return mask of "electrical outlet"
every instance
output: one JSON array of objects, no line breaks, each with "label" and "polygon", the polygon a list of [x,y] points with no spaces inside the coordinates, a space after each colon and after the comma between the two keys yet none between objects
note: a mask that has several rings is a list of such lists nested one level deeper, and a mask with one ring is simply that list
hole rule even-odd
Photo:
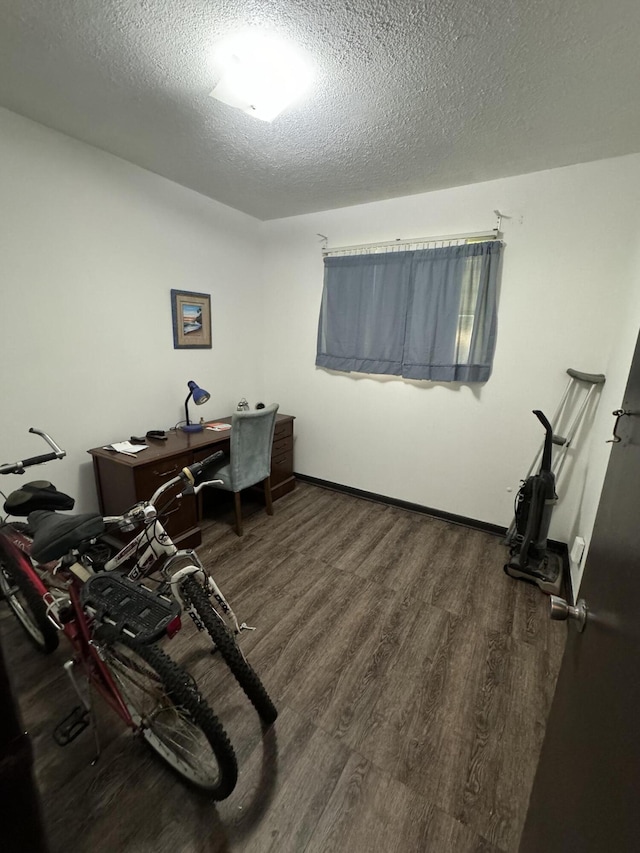
[{"label": "electrical outlet", "polygon": [[579,536],[576,536],[570,553],[570,557],[571,561],[574,565],[579,566],[582,560],[585,548],[585,539]]}]

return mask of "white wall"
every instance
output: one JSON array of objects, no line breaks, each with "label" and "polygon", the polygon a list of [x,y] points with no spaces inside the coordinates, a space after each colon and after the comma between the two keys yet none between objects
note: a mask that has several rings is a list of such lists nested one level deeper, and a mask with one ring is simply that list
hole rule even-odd
[{"label": "white wall", "polygon": [[[263,394],[259,222],[107,154],[0,109],[0,197],[2,201],[0,251],[2,273],[0,322],[2,462],[47,451],[43,442],[26,431],[32,425],[48,431],[68,452],[68,459],[31,470],[30,479],[48,478],[77,498],[77,508],[88,512],[97,506],[89,449],[155,428],[167,429],[183,418],[188,379],[193,379],[212,394],[209,402],[193,412],[211,418],[229,413],[241,396],[258,400]],[[209,350],[173,350],[170,289],[211,293],[213,349]],[[5,476],[0,487],[6,493],[25,480]]]},{"label": "white wall", "polygon": [[[552,415],[565,387],[567,367],[608,376],[596,421],[582,433],[565,466],[569,476],[558,482],[562,497],[553,517],[550,536],[569,543],[577,532],[589,538],[610,446],[605,443],[612,425],[611,410],[619,405],[640,320],[640,305],[632,286],[638,281],[634,255],[639,242],[640,155],[271,222],[264,225],[269,364],[269,394],[296,417],[296,469],[301,473],[506,527],[511,519],[514,494],[544,436],[531,411],[536,407]],[[505,247],[499,310],[499,332],[493,375],[484,386],[449,385],[333,373],[314,367],[315,345],[323,272],[319,233],[328,236],[330,246],[491,229],[496,208],[512,218],[503,220]]]},{"label": "white wall", "polygon": [[[187,379],[193,378],[213,394],[199,413],[211,418],[231,411],[238,399],[280,401],[281,411],[296,415],[296,470],[309,475],[502,526],[510,522],[515,491],[543,437],[531,409],[553,411],[565,385],[567,367],[608,374],[599,409],[572,452],[550,536],[570,543],[577,533],[589,540],[610,449],[611,411],[620,405],[640,320],[640,229],[639,225],[640,155],[266,223],[259,222],[104,153],[0,109],[0,194],[3,204],[0,252],[2,271],[0,324],[3,458],[7,460],[40,452],[40,442],[26,432],[31,424],[48,430],[69,452],[68,459],[36,471],[77,497],[79,510],[96,508],[89,449],[152,428],[168,428],[182,418]],[[314,368],[315,345],[323,272],[319,233],[338,245],[493,228],[495,208],[512,218],[503,220],[505,243],[494,376],[483,386],[462,386],[332,373]],[[172,288],[212,293],[213,350],[173,350],[169,293]],[[5,493],[22,481],[13,476],[2,481]]]}]

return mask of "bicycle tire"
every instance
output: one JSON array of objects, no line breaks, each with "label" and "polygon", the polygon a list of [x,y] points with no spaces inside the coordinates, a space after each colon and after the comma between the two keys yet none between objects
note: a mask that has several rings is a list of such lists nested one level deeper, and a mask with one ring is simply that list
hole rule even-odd
[{"label": "bicycle tire", "polygon": [[3,595],[31,643],[42,653],[51,654],[59,645],[59,630],[51,623],[46,614],[46,606],[40,594],[29,577],[22,569],[17,558],[0,542],[0,589]]},{"label": "bicycle tire", "polygon": [[[111,637],[102,649],[102,657],[139,732],[154,751],[175,771],[195,787],[205,790],[213,800],[223,800],[231,794],[237,782],[238,770],[235,752],[222,725],[198,690],[193,679],[184,669],[156,646],[139,644],[120,634],[117,638]],[[143,701],[136,692],[156,703],[151,707],[141,707]],[[195,738],[196,731],[201,737],[190,747],[194,752],[189,752],[189,738]],[[151,678],[147,687],[141,685],[142,679],[150,674]],[[135,660],[135,655],[143,661],[147,670]],[[182,730],[175,733],[173,729],[180,725]],[[208,744],[212,755],[206,754]],[[100,631],[95,636],[100,641]]]},{"label": "bicycle tire", "polygon": [[239,684],[255,708],[263,722],[268,725],[272,724],[278,716],[278,711],[269,696],[260,679],[244,656],[230,630],[215,609],[203,588],[193,576],[189,574],[182,583],[182,594],[195,608],[211,639]]}]

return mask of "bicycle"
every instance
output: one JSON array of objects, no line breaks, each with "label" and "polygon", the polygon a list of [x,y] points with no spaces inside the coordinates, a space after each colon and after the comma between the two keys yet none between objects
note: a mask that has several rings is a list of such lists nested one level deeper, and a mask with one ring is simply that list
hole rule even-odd
[{"label": "bicycle", "polygon": [[[17,617],[33,645],[44,653],[52,653],[59,645],[59,632],[46,616],[46,606],[39,592],[34,589],[27,576],[17,571],[10,584],[6,567],[8,563],[14,563],[21,558],[16,554],[16,549],[29,557],[31,548],[30,532],[27,524],[20,522],[8,522],[7,518],[3,518],[0,523],[0,591]],[[5,498],[4,510],[8,514],[25,516],[34,509],[73,509],[74,499],[59,492],[49,481],[35,481],[26,484]],[[28,458],[12,464],[0,466],[0,474],[24,474],[26,468],[65,457],[66,453],[51,438],[32,427],[29,432],[41,435],[52,448],[52,452]],[[52,565],[41,569],[45,571],[53,569]]]},{"label": "bicycle", "polygon": [[[179,474],[161,485],[148,500],[139,503],[120,516],[89,516],[96,525],[91,537],[111,549],[109,555],[97,556],[95,549],[76,556],[93,571],[121,571],[128,580],[137,581],[158,574],[200,632],[206,631],[228,667],[265,724],[270,725],[276,720],[278,713],[266,690],[236,641],[236,636],[244,630],[255,630],[244,623],[239,623],[235,614],[210,572],[206,569],[194,549],[178,549],[158,517],[167,513],[172,503],[188,494],[195,495],[215,480],[206,479],[206,470],[225,455],[220,450],[200,462],[184,468]],[[72,519],[78,516],[64,516],[51,512],[46,518],[40,513],[30,513],[29,522],[36,537],[31,549],[41,563],[59,559],[67,550],[87,548],[87,535],[81,522],[76,526]],[[141,526],[141,530],[113,556],[109,532],[115,529],[127,533]],[[158,509],[157,504],[162,496],[174,489],[167,504]],[[175,493],[175,486],[181,486],[179,492]],[[41,531],[43,522],[47,532]],[[198,477],[205,478],[196,484]]]},{"label": "bicycle", "polygon": [[[91,698],[91,688],[184,779],[207,792],[215,801],[228,797],[235,787],[238,772],[235,753],[221,724],[199,692],[192,677],[155,644],[161,637],[173,637],[180,627],[180,605],[177,600],[136,583],[119,574],[95,573],[89,555],[99,533],[105,528],[101,515],[64,516],[42,509],[29,513],[29,528],[16,531],[25,540],[21,549],[11,540],[12,525],[5,522],[0,529],[0,587],[28,636],[45,651],[53,651],[52,632],[66,634],[75,654],[63,666],[81,703],[55,730],[54,737],[62,747],[76,738],[91,723],[96,741],[96,762],[100,751]],[[51,445],[55,452],[0,466],[0,474],[21,473],[28,467],[65,455],[47,434],[31,428]],[[74,531],[80,548],[68,547],[60,536],[61,524]],[[42,577],[52,575],[58,584],[48,586]],[[75,672],[83,675],[88,689],[84,692]],[[57,531],[52,538],[48,533],[53,519]]]}]

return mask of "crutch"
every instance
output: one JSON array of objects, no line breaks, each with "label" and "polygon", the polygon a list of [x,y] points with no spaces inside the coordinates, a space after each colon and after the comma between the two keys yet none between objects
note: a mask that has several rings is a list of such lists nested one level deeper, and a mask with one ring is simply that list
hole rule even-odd
[{"label": "crutch", "polygon": [[[568,450],[575,436],[590,400],[597,388],[605,383],[605,375],[586,373],[570,368],[565,372],[569,375],[569,380],[559,404],[551,420],[552,425],[558,425],[573,391],[580,387],[579,383],[584,383],[589,388],[584,396],[581,404],[570,423],[565,435],[553,433],[552,442],[558,449],[555,454],[551,469],[555,477],[556,483],[565,461]],[[526,481],[539,464],[544,447],[543,441],[524,479]],[[515,516],[505,536],[505,545],[511,545],[516,527],[516,521]]]}]

